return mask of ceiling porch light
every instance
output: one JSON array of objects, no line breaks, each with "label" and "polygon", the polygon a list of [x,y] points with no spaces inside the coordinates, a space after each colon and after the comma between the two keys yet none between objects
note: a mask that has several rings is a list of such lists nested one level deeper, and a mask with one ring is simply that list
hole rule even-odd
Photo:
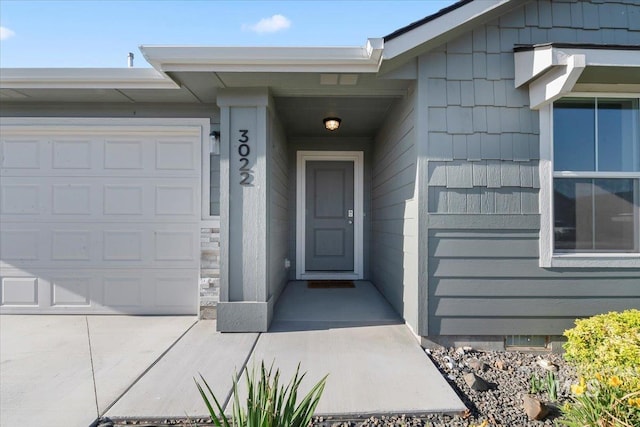
[{"label": "ceiling porch light", "polygon": [[338,129],[341,123],[341,119],[336,117],[328,117],[323,120],[325,128],[330,131],[334,131]]}]

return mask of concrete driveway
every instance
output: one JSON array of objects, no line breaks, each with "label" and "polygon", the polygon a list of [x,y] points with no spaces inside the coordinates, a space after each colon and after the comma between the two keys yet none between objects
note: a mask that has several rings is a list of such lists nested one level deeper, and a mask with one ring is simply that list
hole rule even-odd
[{"label": "concrete driveway", "polygon": [[192,317],[80,316],[23,316],[7,315],[0,317],[0,426],[45,425],[49,427],[88,426],[100,415],[113,418],[200,417],[208,414],[194,384],[194,378],[201,374],[207,379],[217,397],[224,402],[230,402],[233,373],[245,375],[246,371],[263,360],[280,368],[284,379],[288,379],[299,362],[308,375],[302,385],[303,392],[325,374],[330,374],[317,414],[419,413],[434,412],[456,413],[467,409],[424,353],[411,333],[371,283],[359,281],[354,289],[308,289],[305,282],[291,282],[284,291],[276,308],[274,321],[268,333],[221,334],[215,331],[215,321],[198,321]]},{"label": "concrete driveway", "polygon": [[5,315],[0,317],[0,426],[88,426],[105,411],[190,328],[196,323],[196,317],[147,317],[125,316]]}]

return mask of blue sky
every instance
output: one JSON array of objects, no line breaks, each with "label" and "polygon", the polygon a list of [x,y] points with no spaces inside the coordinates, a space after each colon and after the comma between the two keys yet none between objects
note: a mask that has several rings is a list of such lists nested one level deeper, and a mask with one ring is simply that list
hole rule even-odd
[{"label": "blue sky", "polygon": [[363,46],[369,37],[381,37],[451,4],[455,0],[389,1],[274,1],[127,0],[78,0],[64,1],[0,0],[0,67],[126,67],[128,51],[136,54],[135,67],[149,66],[139,53],[138,46],[144,44],[242,46]]}]

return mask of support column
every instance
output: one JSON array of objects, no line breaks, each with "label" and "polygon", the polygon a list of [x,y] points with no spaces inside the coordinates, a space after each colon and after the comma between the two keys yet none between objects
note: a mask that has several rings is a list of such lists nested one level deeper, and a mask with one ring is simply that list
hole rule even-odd
[{"label": "support column", "polygon": [[220,300],[217,311],[217,329],[223,332],[266,332],[272,317],[272,305],[268,299],[268,277],[267,256],[268,234],[267,226],[268,204],[268,175],[267,171],[269,159],[268,108],[271,100],[267,88],[253,89],[226,89],[219,92],[217,102],[221,112],[221,203]]}]

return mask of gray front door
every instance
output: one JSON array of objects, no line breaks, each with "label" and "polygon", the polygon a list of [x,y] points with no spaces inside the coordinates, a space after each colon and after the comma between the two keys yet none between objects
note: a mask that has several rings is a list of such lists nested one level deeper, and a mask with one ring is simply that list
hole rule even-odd
[{"label": "gray front door", "polygon": [[354,163],[350,161],[306,161],[306,204],[305,232],[306,236],[305,249],[305,271],[354,271],[354,228],[353,224],[354,198]]}]

